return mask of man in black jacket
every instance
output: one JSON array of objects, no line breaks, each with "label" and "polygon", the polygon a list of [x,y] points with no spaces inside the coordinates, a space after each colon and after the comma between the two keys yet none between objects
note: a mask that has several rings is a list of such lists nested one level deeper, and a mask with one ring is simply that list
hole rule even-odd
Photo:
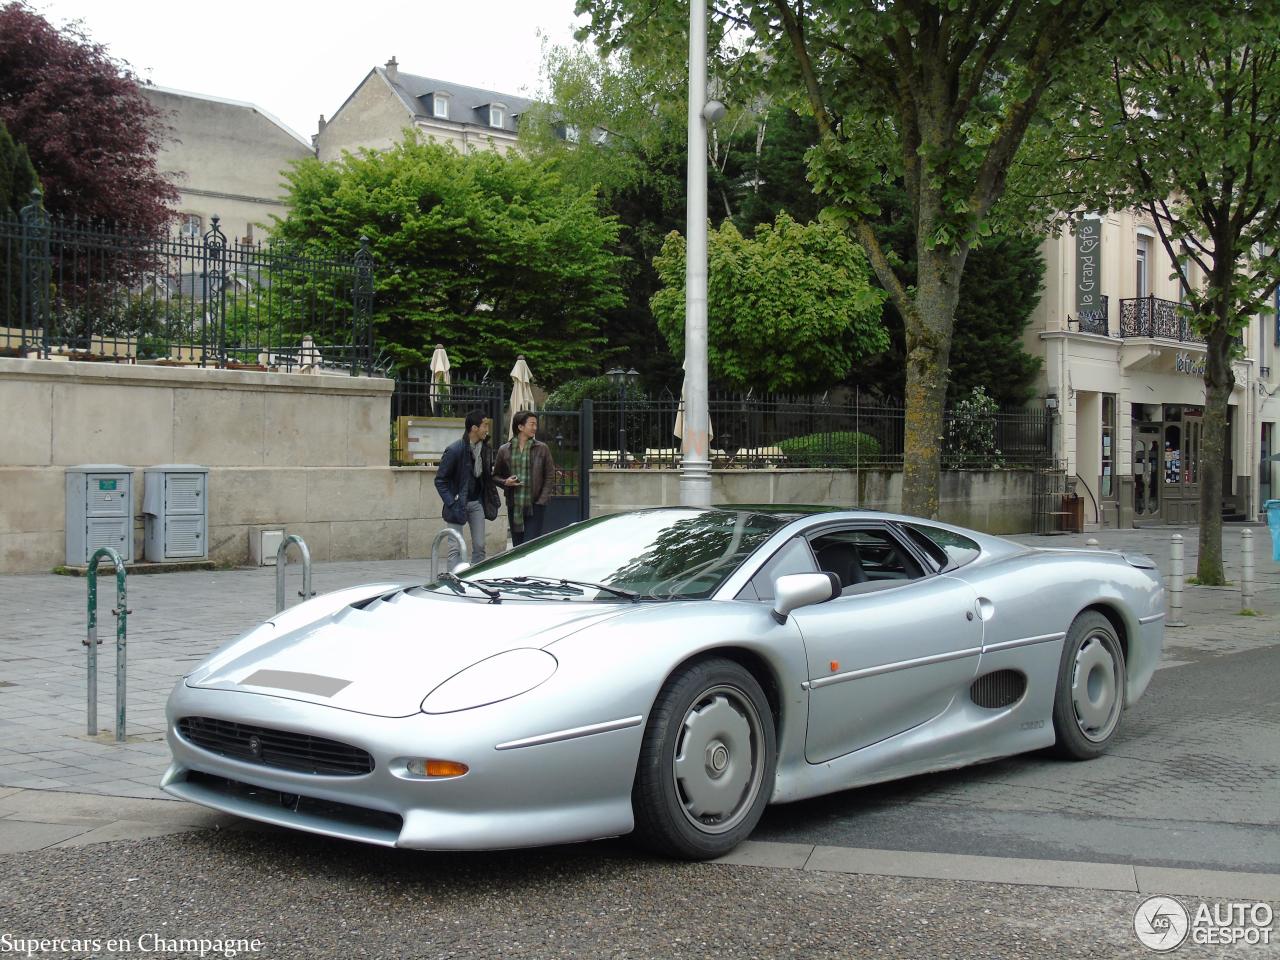
[{"label": "man in black jacket", "polygon": [[[442,516],[448,526],[461,534],[464,527],[470,527],[471,545],[471,564],[477,564],[485,558],[485,521],[497,518],[500,505],[497,487],[505,485],[494,479],[492,453],[487,441],[492,423],[481,409],[467,413],[464,423],[464,435],[445,449],[436,474],[435,485],[442,500]],[[452,569],[459,560],[457,543],[450,538],[446,569]]]}]

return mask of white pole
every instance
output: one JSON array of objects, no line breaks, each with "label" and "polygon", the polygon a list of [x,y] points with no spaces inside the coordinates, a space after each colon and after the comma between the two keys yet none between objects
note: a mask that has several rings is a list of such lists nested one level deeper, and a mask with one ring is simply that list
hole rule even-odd
[{"label": "white pole", "polygon": [[703,111],[707,101],[706,53],[706,0],[690,0],[687,192],[687,257],[686,280],[685,382],[680,493],[681,504],[687,506],[709,506],[711,498],[709,439],[707,352],[707,124]]},{"label": "white pole", "polygon": [[1170,582],[1168,589],[1168,598],[1169,614],[1166,627],[1183,627],[1188,626],[1182,618],[1183,593],[1185,576],[1184,561],[1184,547],[1182,534],[1173,534],[1171,540]]},{"label": "white pole", "polygon": [[1242,541],[1241,545],[1243,566],[1242,581],[1242,610],[1252,610],[1254,599],[1254,552],[1252,531],[1248,528],[1244,528],[1241,533]]}]

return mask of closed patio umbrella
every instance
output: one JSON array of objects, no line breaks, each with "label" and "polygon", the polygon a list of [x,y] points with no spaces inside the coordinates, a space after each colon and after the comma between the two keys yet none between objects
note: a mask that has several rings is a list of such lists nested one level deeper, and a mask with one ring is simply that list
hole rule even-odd
[{"label": "closed patio umbrella", "polygon": [[448,395],[451,381],[450,362],[446,351],[442,344],[437,343],[430,362],[431,380],[429,396],[433,413],[437,412],[439,401]]},{"label": "closed patio umbrella", "polygon": [[[682,381],[681,393],[674,424],[673,433],[682,443],[683,439],[683,415],[685,402],[686,390],[685,383]],[[708,440],[713,440],[715,435],[708,415]],[[682,363],[682,370],[685,368]]]},{"label": "closed patio umbrella", "polygon": [[510,374],[513,380],[513,385],[510,397],[510,403],[508,421],[509,439],[513,437],[513,432],[511,428],[511,420],[516,412],[523,410],[534,411],[535,405],[532,389],[533,376],[530,369],[523,355],[519,355]]}]

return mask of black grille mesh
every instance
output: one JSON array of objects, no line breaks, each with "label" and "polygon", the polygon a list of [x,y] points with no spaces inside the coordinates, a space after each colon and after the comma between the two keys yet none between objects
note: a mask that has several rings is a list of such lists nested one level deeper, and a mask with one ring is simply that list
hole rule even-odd
[{"label": "black grille mesh", "polygon": [[1022,672],[1010,669],[991,672],[974,681],[971,687],[971,698],[977,706],[992,709],[1000,709],[1016,703],[1024,694],[1027,686],[1027,677]]},{"label": "black grille mesh", "polygon": [[368,752],[344,743],[303,734],[205,717],[184,717],[179,720],[178,729],[181,736],[193,745],[218,754],[247,762],[299,772],[328,775],[355,776],[370,773],[374,768],[374,760]]}]

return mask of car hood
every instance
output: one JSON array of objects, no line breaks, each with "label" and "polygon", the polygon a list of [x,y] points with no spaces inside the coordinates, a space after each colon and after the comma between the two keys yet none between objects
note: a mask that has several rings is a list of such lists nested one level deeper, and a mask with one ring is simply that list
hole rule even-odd
[{"label": "car hood", "polygon": [[510,601],[494,604],[478,600],[399,591],[346,606],[305,624],[280,631],[268,623],[204,663],[185,679],[189,686],[252,693],[318,703],[369,715],[396,717],[417,714],[425,696],[445,680],[474,663],[510,649],[545,646],[583,628],[622,615],[631,605],[602,602]]}]

